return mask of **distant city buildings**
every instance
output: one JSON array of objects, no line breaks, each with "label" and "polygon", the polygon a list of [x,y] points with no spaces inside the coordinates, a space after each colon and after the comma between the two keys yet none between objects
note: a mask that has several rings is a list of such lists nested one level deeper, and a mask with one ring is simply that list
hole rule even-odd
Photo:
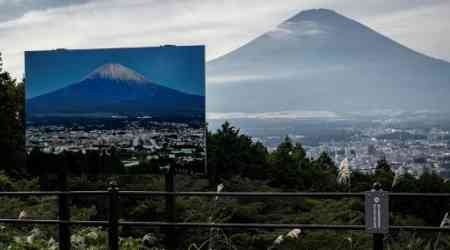
[{"label": "distant city buildings", "polygon": [[[338,167],[344,159],[348,159],[351,170],[358,170],[364,172],[370,172],[374,170],[378,160],[385,158],[394,169],[402,168],[407,172],[415,176],[419,176],[425,171],[433,171],[445,177],[450,177],[450,154],[449,131],[436,128],[427,130],[423,129],[403,129],[381,127],[371,127],[355,130],[350,140],[336,141],[321,141],[316,146],[304,145],[308,157],[313,158],[318,158],[321,152],[326,151]],[[273,142],[273,136],[255,138],[254,140],[262,142]]]},{"label": "distant city buildings", "polygon": [[184,123],[162,122],[151,122],[146,123],[147,126],[141,126],[139,122],[131,122],[123,128],[117,129],[107,129],[104,127],[86,128],[90,126],[56,126],[52,125],[46,126],[28,126],[26,134],[27,139],[27,143],[26,147],[27,153],[37,149],[43,152],[57,154],[65,151],[85,153],[89,151],[95,151],[104,154],[108,154],[113,149],[119,154],[124,167],[129,168],[135,167],[144,162],[164,158],[171,158],[181,165],[197,161],[203,161],[205,158],[205,132],[203,128],[192,127]]}]

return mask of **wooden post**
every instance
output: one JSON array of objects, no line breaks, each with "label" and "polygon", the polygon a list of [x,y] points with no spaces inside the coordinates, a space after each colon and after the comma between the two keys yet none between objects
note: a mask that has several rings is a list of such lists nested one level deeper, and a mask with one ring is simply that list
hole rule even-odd
[{"label": "wooden post", "polygon": [[[167,222],[175,222],[176,218],[175,209],[175,196],[173,195],[167,195],[166,198],[166,216]],[[173,166],[169,166],[168,170],[165,174],[165,182],[166,192],[175,192],[175,181],[174,177],[175,175],[175,171]],[[166,244],[169,250],[175,250],[177,246],[176,245],[177,241],[176,240],[176,231],[174,227],[168,227],[166,233]]]},{"label": "wooden post", "polygon": [[118,193],[119,189],[117,184],[115,181],[111,181],[109,184],[108,190],[109,194],[109,216],[108,220],[109,222],[108,235],[108,239],[109,249],[112,250],[118,250],[119,248],[119,230],[118,226],[119,216],[119,208],[120,206],[119,201],[119,197]]},{"label": "wooden post", "polygon": [[67,160],[65,155],[63,155],[63,164],[58,176],[59,178],[59,189],[61,192],[58,197],[58,204],[59,220],[63,222],[59,222],[59,248],[62,250],[71,250],[70,233],[70,225],[66,223],[70,220],[70,214],[69,197],[64,192],[68,192],[68,171]]},{"label": "wooden post", "polygon": [[384,241],[383,243],[384,235],[382,234],[373,234],[373,249],[376,250],[383,250],[384,248]]}]

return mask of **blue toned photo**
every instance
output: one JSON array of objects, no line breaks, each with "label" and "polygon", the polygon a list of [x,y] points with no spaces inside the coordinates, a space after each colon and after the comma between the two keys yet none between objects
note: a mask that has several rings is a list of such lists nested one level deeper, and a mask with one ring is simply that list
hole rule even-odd
[{"label": "blue toned photo", "polygon": [[[59,49],[50,51],[29,51],[25,53],[25,64],[27,84],[26,91],[27,152],[35,151],[53,154],[64,152],[82,153],[93,152],[108,156],[114,152],[121,161],[117,168],[124,172],[140,172],[135,169],[160,165],[169,161],[180,166],[189,166],[189,170],[198,166],[202,171],[205,152],[205,87],[204,46],[175,46],[170,45],[158,47],[78,50]],[[115,164],[106,164],[97,168],[107,171],[101,168]]]},{"label": "blue toned photo", "polygon": [[199,120],[204,120],[205,107],[204,46],[163,46],[162,47],[82,50],[70,50],[38,51],[26,52],[25,58],[27,86],[26,90],[27,102],[27,117],[31,118],[36,117],[85,116],[147,116],[167,118],[181,118]]}]

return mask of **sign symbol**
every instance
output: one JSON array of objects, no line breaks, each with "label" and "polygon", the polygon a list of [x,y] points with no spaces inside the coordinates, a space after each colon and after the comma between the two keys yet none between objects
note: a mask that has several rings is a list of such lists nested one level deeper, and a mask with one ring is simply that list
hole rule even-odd
[{"label": "sign symbol", "polygon": [[385,192],[386,191],[368,191],[365,195],[365,218],[366,228],[368,232],[373,233],[387,233],[389,230],[389,199]]}]

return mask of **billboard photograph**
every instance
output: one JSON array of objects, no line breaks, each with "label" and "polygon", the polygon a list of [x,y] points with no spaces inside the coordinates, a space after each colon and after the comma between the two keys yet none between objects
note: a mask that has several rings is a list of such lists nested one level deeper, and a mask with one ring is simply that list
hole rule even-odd
[{"label": "billboard photograph", "polygon": [[48,51],[26,51],[25,56],[25,64],[27,84],[26,91],[26,150],[30,154],[29,161],[35,171],[44,171],[39,164],[43,155],[58,155],[64,152],[74,159],[68,162],[71,172],[93,174],[113,174],[146,173],[158,169],[161,165],[170,163],[185,171],[203,171],[205,154],[205,99],[204,46],[172,46],[157,47],[78,50],[59,49]]}]

